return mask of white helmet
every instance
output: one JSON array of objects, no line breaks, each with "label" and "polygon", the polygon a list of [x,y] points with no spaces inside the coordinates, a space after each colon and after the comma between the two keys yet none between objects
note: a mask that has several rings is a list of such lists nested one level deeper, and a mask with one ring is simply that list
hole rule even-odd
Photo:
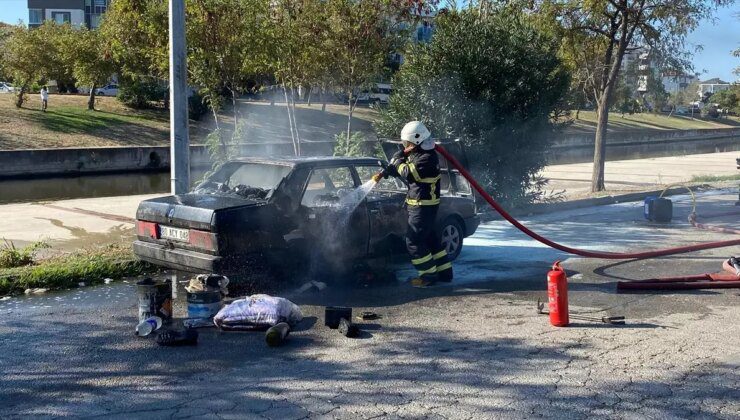
[{"label": "white helmet", "polygon": [[434,143],[430,140],[431,134],[430,132],[421,121],[411,121],[404,126],[401,132],[401,138],[403,142],[407,142],[416,145],[421,145],[423,149],[430,150],[434,148]]}]

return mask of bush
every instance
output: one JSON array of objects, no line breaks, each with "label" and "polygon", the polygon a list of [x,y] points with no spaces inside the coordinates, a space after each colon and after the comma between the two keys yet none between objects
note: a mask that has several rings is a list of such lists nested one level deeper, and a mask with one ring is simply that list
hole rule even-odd
[{"label": "bush", "polygon": [[379,143],[368,142],[362,132],[356,132],[352,133],[348,141],[346,133],[345,131],[334,136],[335,142],[333,153],[334,156],[375,157],[385,158]]},{"label": "bush", "polygon": [[166,90],[157,81],[141,78],[133,78],[135,79],[123,80],[122,79],[117,97],[124,105],[136,109],[141,109],[150,108],[153,104],[164,100]]},{"label": "bush", "polygon": [[397,138],[403,125],[410,120],[422,120],[437,138],[459,138],[466,145],[471,166],[478,178],[496,197],[514,205],[533,200],[532,192],[542,188],[541,183],[534,182],[536,175],[546,163],[546,153],[552,137],[553,125],[550,118],[558,108],[568,89],[569,76],[557,55],[559,41],[536,30],[524,14],[508,9],[482,17],[473,9],[438,17],[436,30],[431,43],[412,46],[403,65],[393,80],[394,92],[375,126],[380,136]]}]

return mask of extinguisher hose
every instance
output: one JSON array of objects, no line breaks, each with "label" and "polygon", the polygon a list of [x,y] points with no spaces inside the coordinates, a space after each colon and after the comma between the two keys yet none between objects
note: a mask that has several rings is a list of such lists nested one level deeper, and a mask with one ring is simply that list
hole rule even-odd
[{"label": "extinguisher hose", "polygon": [[569,247],[555,242],[534,232],[522,224],[502,208],[478,183],[464,167],[447,151],[441,145],[436,145],[436,150],[453,166],[457,169],[460,173],[483,198],[487,201],[489,205],[511,224],[524,233],[536,240],[555,249],[568,253],[591,258],[616,259],[650,258],[684,253],[702,250],[740,245],[740,239],[695,244],[688,246],[641,252],[625,253],[619,253],[592,251]]}]

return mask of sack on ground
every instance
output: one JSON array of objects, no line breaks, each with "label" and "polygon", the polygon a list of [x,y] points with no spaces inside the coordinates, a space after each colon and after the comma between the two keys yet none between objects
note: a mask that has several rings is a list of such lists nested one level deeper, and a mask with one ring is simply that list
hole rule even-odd
[{"label": "sack on ground", "polygon": [[236,300],[219,311],[214,318],[214,322],[220,329],[245,330],[254,330],[265,329],[284,321],[292,326],[301,321],[303,317],[299,307],[285,298],[271,296],[264,294],[256,294],[243,299]]}]

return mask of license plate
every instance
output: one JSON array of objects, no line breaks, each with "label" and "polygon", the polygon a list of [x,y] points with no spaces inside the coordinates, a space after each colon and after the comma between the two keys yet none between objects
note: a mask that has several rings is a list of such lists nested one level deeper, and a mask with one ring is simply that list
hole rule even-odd
[{"label": "license plate", "polygon": [[189,240],[189,230],[185,229],[176,228],[167,226],[160,226],[160,236],[165,239],[168,239],[177,241],[188,242]]}]

